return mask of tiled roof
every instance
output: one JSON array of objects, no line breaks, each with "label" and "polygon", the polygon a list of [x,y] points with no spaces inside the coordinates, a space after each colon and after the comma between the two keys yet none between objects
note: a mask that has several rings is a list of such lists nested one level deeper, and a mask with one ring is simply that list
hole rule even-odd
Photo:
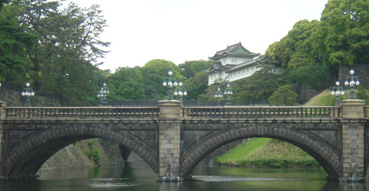
[{"label": "tiled roof", "polygon": [[227,71],[235,67],[236,66],[238,65],[232,64],[222,65],[221,62],[213,62],[211,67],[209,68],[211,69],[205,70],[203,71],[206,73],[211,73],[216,71],[223,70]]},{"label": "tiled roof", "polygon": [[248,66],[259,62],[263,59],[265,58],[263,57],[262,57],[252,60],[241,63],[229,70],[229,72],[231,72],[239,69],[244,68]]},{"label": "tiled roof", "polygon": [[[242,45],[240,41],[239,43],[229,46],[227,46],[227,48],[223,50],[217,51],[213,57],[209,57],[209,59],[216,60],[218,60],[223,57],[231,56],[236,57],[253,58],[260,55],[259,53],[253,53],[249,51],[245,48]],[[240,49],[243,50],[242,52],[236,51],[236,50]]]}]

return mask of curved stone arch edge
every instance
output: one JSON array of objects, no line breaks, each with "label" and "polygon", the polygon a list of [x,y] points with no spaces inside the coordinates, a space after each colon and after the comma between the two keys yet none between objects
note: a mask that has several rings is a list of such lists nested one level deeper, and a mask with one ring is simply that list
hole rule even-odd
[{"label": "curved stone arch edge", "polygon": [[[248,138],[263,138],[261,137],[271,138],[287,142],[294,145],[303,150],[313,157],[324,169],[327,173],[329,179],[339,180],[342,169],[340,166],[339,158],[332,148],[321,141],[315,142],[312,141],[313,138],[308,134],[302,132],[298,132],[290,130],[288,131],[282,128],[261,127],[261,129],[257,127],[249,128],[242,128],[224,132],[222,133],[217,133],[217,135],[199,143],[199,146],[191,150],[187,150],[186,155],[182,159],[182,163],[180,169],[182,177],[186,179],[189,178],[193,170],[199,162],[212,152],[218,148],[231,142]],[[314,146],[321,149],[314,149]],[[290,134],[298,135],[296,136],[291,136]],[[211,145],[210,143],[215,143],[215,145]],[[321,145],[321,148],[317,145]],[[329,155],[329,157],[325,156]]]},{"label": "curved stone arch edge", "polygon": [[[56,129],[51,129],[33,134],[17,145],[12,148],[7,157],[2,164],[1,171],[2,178],[8,179],[12,179],[12,172],[16,169],[18,164],[26,162],[24,159],[28,158],[32,159],[37,156],[30,156],[31,151],[36,151],[40,149],[45,148],[48,144],[55,143],[61,140],[65,140],[62,145],[61,143],[54,147],[55,151],[50,154],[34,172],[35,173],[41,168],[42,164],[54,154],[66,146],[71,144],[74,142],[91,138],[101,138],[114,141],[130,149],[146,162],[157,175],[158,171],[158,162],[157,153],[153,149],[133,135],[126,132],[122,132],[110,129],[104,129],[96,127],[86,127],[81,130],[74,127],[66,127],[55,130]],[[32,177],[36,175],[34,174],[26,177]],[[15,177],[19,179],[24,177]],[[73,137],[73,138],[68,140],[67,139]]]}]

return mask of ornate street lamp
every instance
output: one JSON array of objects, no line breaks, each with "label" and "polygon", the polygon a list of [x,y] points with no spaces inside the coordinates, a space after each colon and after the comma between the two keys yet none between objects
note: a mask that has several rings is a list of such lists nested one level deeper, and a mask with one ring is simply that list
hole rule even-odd
[{"label": "ornate street lamp", "polygon": [[102,87],[100,89],[98,94],[97,95],[98,98],[101,98],[100,102],[100,106],[101,106],[105,104],[107,104],[107,100],[106,97],[108,93],[109,95],[109,91],[107,86],[106,88],[106,83],[104,82]]},{"label": "ornate street lamp", "polygon": [[175,96],[179,96],[179,101],[183,102],[183,96],[186,96],[187,95],[187,91],[186,90],[184,86],[183,88],[183,83],[181,82],[178,83],[178,87],[175,91],[174,94]]},{"label": "ornate street lamp", "polygon": [[217,105],[220,106],[220,100],[223,96],[222,92],[220,87],[218,87],[216,93],[215,94],[215,98],[217,98]]},{"label": "ornate street lamp", "polygon": [[350,76],[348,76],[346,77],[345,86],[348,86],[349,84],[350,88],[349,99],[356,99],[355,90],[355,86],[359,86],[360,84],[359,80],[357,76],[354,76],[354,72],[355,73],[353,69],[351,69],[350,72]]},{"label": "ornate street lamp", "polygon": [[340,95],[344,95],[345,93],[343,87],[340,87],[340,83],[338,80],[336,83],[336,87],[333,87],[331,93],[332,95],[336,95],[336,101],[335,105],[338,106],[340,105]]},{"label": "ornate street lamp", "polygon": [[230,86],[230,83],[227,83],[227,87],[225,88],[224,95],[228,96],[227,97],[226,100],[225,105],[232,105],[232,101],[230,97],[233,93],[233,92]]},{"label": "ornate street lamp", "polygon": [[25,101],[24,105],[25,107],[29,107],[31,106],[30,101],[30,97],[33,97],[35,94],[32,87],[30,87],[30,83],[28,82],[25,84],[26,86],[21,93],[21,96],[25,97]]},{"label": "ornate street lamp", "polygon": [[176,87],[178,86],[177,80],[173,75],[172,77],[173,73],[170,69],[168,72],[168,74],[169,76],[164,79],[163,84],[164,87],[168,86],[168,95],[167,100],[173,100],[173,94],[172,90],[173,86]]}]

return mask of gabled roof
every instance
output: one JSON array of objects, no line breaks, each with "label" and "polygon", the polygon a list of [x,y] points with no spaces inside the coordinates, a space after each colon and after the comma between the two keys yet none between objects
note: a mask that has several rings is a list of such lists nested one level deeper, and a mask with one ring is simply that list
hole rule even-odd
[{"label": "gabled roof", "polygon": [[279,63],[278,61],[270,60],[266,56],[262,56],[260,57],[259,57],[255,59],[248,61],[242,63],[237,65],[237,66],[233,67],[227,71],[230,72],[234,72],[238,70],[246,68],[252,66],[256,64],[264,64],[268,63],[270,64],[274,64],[274,65]]},{"label": "gabled roof", "polygon": [[265,59],[264,55],[263,57],[259,57],[259,58],[244,62],[236,66],[229,70],[229,72],[235,71],[240,69],[248,67],[254,64],[262,62],[260,61]]},{"label": "gabled roof", "polygon": [[229,57],[229,56],[233,57],[252,58],[253,58],[260,55],[260,53],[254,53],[249,51],[245,48],[242,45],[240,41],[239,43],[229,46],[227,46],[227,48],[223,50],[217,51],[213,57],[209,57],[209,59],[214,60],[218,60],[224,57]]},{"label": "gabled roof", "polygon": [[230,64],[224,65],[223,66],[221,62],[213,62],[210,68],[210,69],[202,71],[206,73],[211,73],[221,71],[227,71],[231,69],[237,65],[233,64]]}]

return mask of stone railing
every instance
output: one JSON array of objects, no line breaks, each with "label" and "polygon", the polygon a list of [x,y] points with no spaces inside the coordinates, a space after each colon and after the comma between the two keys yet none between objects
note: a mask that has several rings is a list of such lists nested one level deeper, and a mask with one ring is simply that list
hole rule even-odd
[{"label": "stone railing", "polygon": [[[308,107],[302,106],[223,106],[196,106],[194,107],[183,107],[181,110],[181,117],[190,118],[220,118],[225,119],[262,118],[337,118],[342,116],[342,107],[312,106]],[[34,118],[84,118],[158,118],[160,113],[160,107],[5,107],[6,118],[8,119],[23,118],[21,119]],[[366,115],[369,115],[369,107],[364,108]]]},{"label": "stone railing", "polygon": [[182,116],[192,118],[218,118],[229,119],[236,118],[240,119],[245,118],[336,118],[341,117],[341,113],[342,108],[337,106],[311,106],[307,107],[303,106],[223,106],[217,107],[182,107]]},{"label": "stone railing", "polygon": [[37,118],[41,119],[46,118],[66,118],[64,119],[71,118],[126,118],[159,118],[159,107],[5,107],[6,118],[9,119],[20,118],[24,119],[31,118]]}]

